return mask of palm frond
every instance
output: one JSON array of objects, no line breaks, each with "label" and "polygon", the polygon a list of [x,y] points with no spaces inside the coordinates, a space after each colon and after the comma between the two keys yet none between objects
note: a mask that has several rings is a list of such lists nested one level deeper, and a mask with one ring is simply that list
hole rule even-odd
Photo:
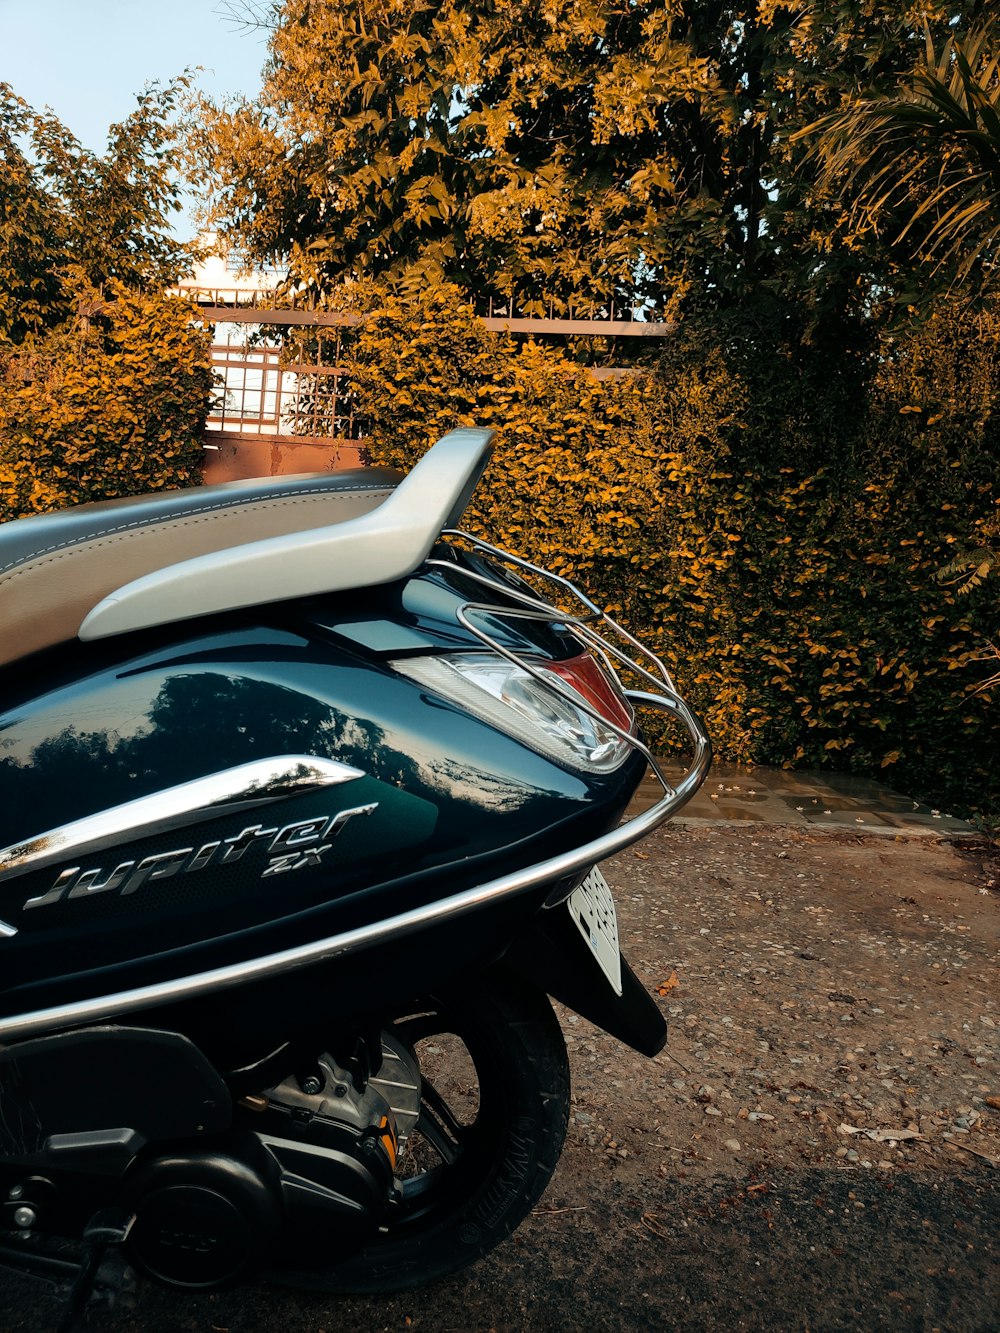
[{"label": "palm frond", "polygon": [[988,23],[982,30],[962,36],[952,33],[938,50],[928,32],[921,62],[891,96],[863,96],[798,132],[793,138],[810,142],[809,162],[817,166],[820,187],[847,196],[849,225],[858,233],[869,232],[883,237],[892,248],[904,247],[911,259],[929,264],[932,273],[950,272],[952,285],[968,278],[973,271],[988,285],[1000,281],[1000,23]]}]

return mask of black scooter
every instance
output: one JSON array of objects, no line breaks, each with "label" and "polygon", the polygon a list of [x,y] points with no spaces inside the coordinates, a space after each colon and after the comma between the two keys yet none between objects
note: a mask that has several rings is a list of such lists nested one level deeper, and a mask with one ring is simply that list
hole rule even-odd
[{"label": "black scooter", "polygon": [[[490,432],[458,429],[440,440],[406,477],[381,469],[247,482],[91,505],[0,526],[0,1261],[26,1270],[71,1273],[53,1246],[75,1242],[67,1329],[84,1304],[109,1245],[140,1273],[175,1288],[210,1290],[261,1275],[319,1289],[373,1293],[421,1285],[470,1263],[508,1235],[540,1196],[558,1160],[567,1121],[569,1069],[550,994],[639,1051],[653,1056],[666,1040],[660,1012],[620,956],[613,897],[595,864],[642,837],[680,808],[706,777],[710,743],[663,667],[571,584],[455,529],[490,455]],[[690,734],[694,755],[684,779],[672,786],[639,735],[637,709],[665,712]],[[648,767],[662,782],[663,796],[642,814],[620,821]]]}]

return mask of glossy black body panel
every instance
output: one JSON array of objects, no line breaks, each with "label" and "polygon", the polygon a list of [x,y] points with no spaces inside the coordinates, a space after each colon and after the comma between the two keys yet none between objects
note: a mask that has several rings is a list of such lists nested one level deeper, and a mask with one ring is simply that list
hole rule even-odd
[{"label": "glossy black body panel", "polygon": [[222,1080],[203,1055],[184,1037],[172,1032],[109,1026],[72,1032],[25,1042],[0,1052],[0,1105],[19,1108],[16,1114],[0,1116],[0,1156],[29,1164],[50,1161],[71,1166],[90,1156],[89,1170],[105,1156],[115,1160],[115,1145],[101,1144],[99,1134],[113,1127],[131,1140],[128,1158],[148,1142],[225,1130],[231,1119],[230,1096]]},{"label": "glossy black body panel", "polygon": [[[10,847],[77,820],[204,776],[277,755],[302,754],[334,759],[359,769],[365,776],[327,790],[144,839],[12,877],[0,873],[0,919],[18,931],[0,942],[0,1015],[170,979],[268,954],[409,910],[578,845],[615,824],[644,767],[635,757],[612,775],[590,778],[567,770],[392,671],[386,659],[407,653],[482,648],[454,617],[457,606],[482,594],[459,569],[429,569],[400,584],[271,608],[95,644],[69,644],[0,672],[0,847]],[[199,848],[237,842],[251,829],[274,829],[373,806],[347,824],[322,855],[284,874],[260,836],[235,860],[199,865]],[[539,656],[568,656],[576,643],[554,628],[517,621],[493,626],[514,646]],[[488,914],[474,914],[447,933],[450,957],[482,958],[503,945]],[[120,892],[121,867],[176,853],[170,872]],[[70,870],[89,876],[96,890],[26,910]],[[439,974],[444,944],[423,940],[420,957],[427,982]],[[534,908],[532,895],[505,915],[526,918]]]}]

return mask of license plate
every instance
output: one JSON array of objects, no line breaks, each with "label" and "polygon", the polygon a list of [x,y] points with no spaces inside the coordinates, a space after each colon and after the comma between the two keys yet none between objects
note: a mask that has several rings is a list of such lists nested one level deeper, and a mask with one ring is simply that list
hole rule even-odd
[{"label": "license plate", "polygon": [[616,994],[622,995],[621,962],[615,903],[609,886],[600,870],[595,868],[569,897],[567,903],[570,914]]}]

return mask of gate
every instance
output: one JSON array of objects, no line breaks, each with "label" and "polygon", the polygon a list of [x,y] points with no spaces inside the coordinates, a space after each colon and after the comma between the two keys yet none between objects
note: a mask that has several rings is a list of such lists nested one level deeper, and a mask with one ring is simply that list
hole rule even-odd
[{"label": "gate", "polygon": [[[210,483],[244,478],[355,467],[365,463],[364,427],[343,361],[342,331],[356,325],[361,317],[303,307],[277,308],[272,291],[237,287],[209,287],[187,283],[180,289],[197,300],[200,317],[213,328],[212,362],[220,381],[219,395],[207,421],[205,481]],[[670,335],[673,325],[620,318],[612,306],[598,318],[566,318],[519,315],[512,309],[491,303],[482,317],[488,328],[518,336],[594,336],[657,339]],[[600,377],[621,371],[598,370]]]}]

